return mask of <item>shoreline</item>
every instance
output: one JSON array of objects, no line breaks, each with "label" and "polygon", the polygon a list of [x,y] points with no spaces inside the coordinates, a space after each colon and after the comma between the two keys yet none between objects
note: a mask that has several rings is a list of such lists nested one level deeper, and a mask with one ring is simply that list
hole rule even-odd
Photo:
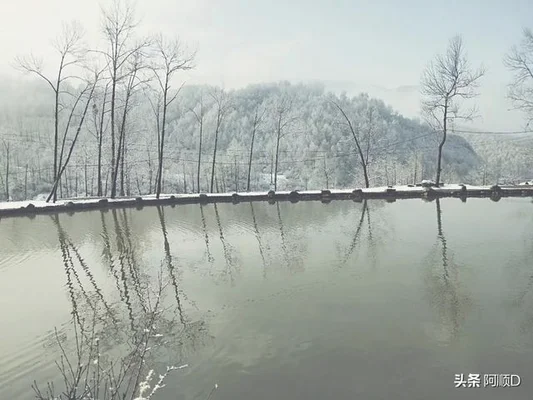
[{"label": "shoreline", "polygon": [[512,186],[487,186],[453,185],[449,184],[438,187],[423,187],[419,185],[396,186],[369,188],[292,191],[244,192],[222,193],[180,194],[162,194],[159,199],[151,195],[111,199],[105,198],[81,198],[63,199],[53,203],[32,200],[0,203],[0,218],[12,216],[32,216],[41,214],[60,213],[72,213],[80,211],[97,210],[103,210],[111,208],[133,208],[141,209],[146,206],[227,203],[237,204],[242,202],[265,201],[272,203],[279,201],[289,201],[293,203],[300,201],[321,201],[326,204],[333,200],[350,200],[358,202],[368,199],[380,199],[392,202],[401,199],[424,199],[430,201],[437,198],[452,197],[458,198],[465,202],[467,198],[488,198],[494,201],[498,201],[503,197],[533,197],[533,186],[528,185]]}]

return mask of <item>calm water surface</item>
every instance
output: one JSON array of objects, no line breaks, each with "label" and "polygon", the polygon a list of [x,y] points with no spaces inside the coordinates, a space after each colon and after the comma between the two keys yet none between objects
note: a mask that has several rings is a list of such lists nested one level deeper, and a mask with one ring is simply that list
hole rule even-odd
[{"label": "calm water surface", "polygon": [[[316,202],[191,206],[118,210],[0,220],[0,400],[34,399],[31,383],[61,382],[55,362],[62,356],[58,341],[70,356],[75,356],[74,323],[85,326],[94,320],[102,351],[108,361],[120,356],[140,333],[162,285],[159,313],[152,326],[158,332],[145,363],[159,372],[169,365],[189,365],[171,373],[155,399],[206,399],[216,383],[211,399],[530,399],[533,388],[533,205],[530,199],[504,199],[497,203],[484,199],[446,199],[438,201],[404,200],[395,203],[338,201],[326,204]],[[519,374],[523,384],[516,388],[454,388],[454,374]]]}]

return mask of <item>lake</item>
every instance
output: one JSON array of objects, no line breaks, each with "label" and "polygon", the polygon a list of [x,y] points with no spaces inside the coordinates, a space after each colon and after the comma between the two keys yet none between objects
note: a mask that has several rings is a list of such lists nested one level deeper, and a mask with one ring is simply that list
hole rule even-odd
[{"label": "lake", "polygon": [[[85,357],[84,339],[98,344],[98,352],[87,355],[87,365],[102,365],[127,358],[140,340],[145,340],[143,366],[154,369],[157,377],[168,366],[183,367],[169,372],[165,384],[152,399],[410,399],[529,399],[533,388],[533,205],[530,198],[505,198],[496,203],[486,199],[469,199],[464,203],[458,199],[349,202],[345,201],[321,202],[189,205],[51,215],[0,219],[0,399],[35,399],[31,384],[35,380],[42,389],[52,380],[60,390],[62,380],[58,367],[62,354],[71,360]],[[484,388],[483,374],[518,374],[522,385],[508,388]],[[481,387],[455,387],[455,374],[481,374]]]}]

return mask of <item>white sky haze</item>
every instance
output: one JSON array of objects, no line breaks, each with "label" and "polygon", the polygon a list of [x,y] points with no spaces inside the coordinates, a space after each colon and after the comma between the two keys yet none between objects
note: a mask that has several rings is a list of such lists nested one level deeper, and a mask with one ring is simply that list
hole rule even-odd
[{"label": "white sky haze", "polygon": [[[400,1],[388,0],[313,0],[273,0],[269,1],[215,0],[137,0],[137,14],[142,19],[141,32],[146,34],[162,32],[167,35],[178,36],[190,46],[198,49],[197,68],[184,77],[189,83],[211,83],[234,89],[252,83],[283,80],[298,81],[323,81],[327,87],[344,88],[351,93],[363,90],[382,99],[407,116],[416,116],[419,106],[418,86],[422,70],[436,54],[445,51],[450,36],[462,34],[472,66],[483,64],[487,69],[478,103],[482,117],[474,126],[489,130],[515,130],[524,126],[520,113],[508,110],[512,106],[505,100],[505,89],[512,76],[502,65],[502,58],[512,45],[520,43],[523,27],[533,27],[533,0],[498,1],[494,0],[450,0],[446,2],[411,0]],[[0,0],[0,75],[21,76],[11,66],[14,56],[32,52],[44,58],[45,65],[52,66],[55,61],[50,42],[60,31],[62,21],[79,20],[85,29],[87,42],[92,46],[99,46],[100,5],[105,6],[110,1],[68,0]]]}]

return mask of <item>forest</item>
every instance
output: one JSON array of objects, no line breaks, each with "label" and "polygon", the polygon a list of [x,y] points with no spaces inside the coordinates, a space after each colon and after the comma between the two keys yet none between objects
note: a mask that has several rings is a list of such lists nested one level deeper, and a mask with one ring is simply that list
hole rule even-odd
[{"label": "forest", "polygon": [[[180,73],[195,67],[195,51],[177,39],[162,36],[142,37],[137,35],[138,20],[131,4],[117,0],[103,15],[102,34],[107,46],[99,49],[87,47],[83,40],[83,29],[75,23],[66,23],[54,42],[55,59],[39,60],[29,53],[14,60],[13,66],[20,71],[23,81],[0,80],[0,201],[38,199],[52,201],[61,198],[104,196],[112,197],[173,193],[321,189],[409,184],[428,179],[444,182],[479,184],[509,183],[532,178],[531,138],[526,134],[499,136],[462,133],[456,126],[475,117],[476,91],[485,69],[470,67],[460,36],[452,38],[448,50],[429,63],[422,75],[422,120],[405,118],[382,101],[362,93],[356,96],[327,91],[321,84],[294,84],[286,81],[255,84],[238,90],[204,85],[185,85]],[[525,29],[522,42],[503,58],[510,71],[509,96],[527,118],[533,115],[533,34]]]}]

